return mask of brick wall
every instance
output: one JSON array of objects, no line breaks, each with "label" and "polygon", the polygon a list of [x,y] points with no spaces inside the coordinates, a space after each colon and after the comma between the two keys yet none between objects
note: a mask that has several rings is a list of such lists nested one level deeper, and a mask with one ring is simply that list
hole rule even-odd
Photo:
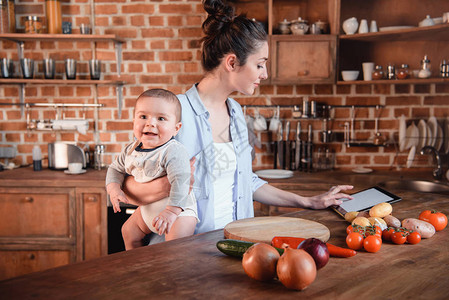
[{"label": "brick wall", "polygon": [[[86,135],[71,131],[58,132],[42,131],[27,131],[25,117],[21,115],[19,106],[0,106],[0,145],[15,145],[18,150],[17,163],[22,164],[30,163],[33,144],[38,144],[47,154],[47,143],[55,141],[76,141],[82,145],[87,144],[92,149],[97,139],[106,146],[106,160],[108,164],[132,137],[132,109],[136,96],[146,89],[153,87],[163,87],[178,93],[184,92],[201,78],[199,39],[201,35],[201,24],[205,16],[199,0],[160,1],[134,0],[110,1],[95,1],[95,34],[114,33],[126,40],[123,46],[122,80],[127,82],[124,89],[124,105],[121,119],[116,106],[116,90],[114,86],[99,85],[97,90],[99,103],[106,105],[99,110],[98,136],[94,134],[94,111],[70,108],[64,109],[65,117],[76,118],[87,117],[91,127]],[[291,108],[285,106],[300,105],[305,98],[330,105],[386,105],[380,116],[379,130],[387,140],[397,140],[398,122],[397,117],[404,113],[409,123],[433,115],[443,122],[449,114],[448,98],[449,85],[438,84],[394,85],[275,85],[265,84],[253,96],[233,95],[243,105],[271,105],[258,110],[264,117],[271,118],[274,110],[272,105],[281,105],[281,119],[291,121],[294,129],[298,120],[292,118]],[[78,77],[88,77],[88,70],[86,61],[92,57],[92,52],[103,61],[104,79],[117,79],[114,43],[64,42],[25,42],[25,56],[39,60],[48,56],[57,59],[57,74],[61,79],[64,72],[63,59],[76,58],[79,62]],[[398,153],[393,145],[387,147],[347,148],[340,142],[334,142],[327,145],[336,155],[336,168],[350,168],[359,165],[381,168],[406,164],[407,152]],[[72,103],[94,103],[95,85],[26,85],[25,102]],[[88,1],[62,1],[63,20],[72,22],[73,32],[79,32],[80,23],[89,23],[91,7]],[[376,112],[375,108],[359,108],[356,112],[356,138],[363,140],[372,137]],[[262,143],[262,148],[257,150],[254,166],[258,168],[271,168],[273,162],[270,143],[272,139],[271,134],[267,131],[256,133]],[[43,0],[16,1],[17,16],[34,15],[44,16]],[[334,120],[329,123],[332,131],[342,133],[344,123],[348,121],[351,113],[349,108],[334,109]],[[14,42],[0,41],[1,56],[15,59],[15,76],[19,78],[17,47]],[[0,89],[0,102],[19,102],[19,86],[1,84]],[[56,111],[51,108],[33,108],[30,112],[31,119],[54,119]],[[307,128],[309,121],[313,126],[316,149],[325,146],[319,144],[319,133],[322,129],[322,120],[301,120],[302,128]],[[413,167],[423,167],[433,163],[426,157],[418,156]],[[40,62],[36,78],[43,78]],[[257,108],[249,107],[248,114],[253,115]]]}]

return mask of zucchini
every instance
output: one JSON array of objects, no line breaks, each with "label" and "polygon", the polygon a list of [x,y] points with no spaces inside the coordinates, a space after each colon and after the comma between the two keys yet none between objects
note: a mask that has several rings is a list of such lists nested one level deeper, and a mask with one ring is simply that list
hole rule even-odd
[{"label": "zucchini", "polygon": [[[223,253],[230,256],[242,258],[244,253],[246,252],[248,248],[255,244],[256,243],[244,241],[231,239],[226,239],[224,240],[219,240],[216,245],[217,248]],[[281,255],[283,254],[284,250],[285,249],[275,248],[279,253]]]}]

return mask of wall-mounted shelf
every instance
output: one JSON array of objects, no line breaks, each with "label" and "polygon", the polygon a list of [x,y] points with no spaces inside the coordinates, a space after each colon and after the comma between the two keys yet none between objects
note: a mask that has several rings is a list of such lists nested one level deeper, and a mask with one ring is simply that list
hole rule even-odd
[{"label": "wall-mounted shelf", "polygon": [[71,41],[101,42],[108,42],[112,41],[116,43],[121,43],[125,42],[125,40],[116,36],[115,34],[96,35],[90,34],[37,34],[15,33],[0,33],[0,39],[13,41],[14,42],[40,41],[66,41],[73,42]]},{"label": "wall-mounted shelf", "polygon": [[93,84],[116,85],[123,85],[127,83],[125,81],[113,80],[101,80],[79,79],[74,80],[60,79],[33,79],[11,78],[5,79],[0,79],[0,84],[56,84],[71,85],[69,84],[78,85],[82,85],[84,84],[89,85]]},{"label": "wall-mounted shelf", "polygon": [[400,79],[390,80],[385,79],[381,80],[376,80],[366,81],[362,80],[350,81],[339,81],[338,80],[337,85],[358,85],[379,84],[391,84],[395,85],[404,84],[422,84],[443,83],[449,83],[449,78],[433,78],[423,79],[417,78],[413,78],[411,79],[404,79],[398,80]]}]

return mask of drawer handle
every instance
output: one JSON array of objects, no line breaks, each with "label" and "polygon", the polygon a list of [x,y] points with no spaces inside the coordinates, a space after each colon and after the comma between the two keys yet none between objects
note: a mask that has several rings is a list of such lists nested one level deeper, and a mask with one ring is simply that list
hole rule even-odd
[{"label": "drawer handle", "polygon": [[28,196],[24,198],[24,201],[30,203],[34,202],[34,201],[33,197],[30,197]]},{"label": "drawer handle", "polygon": [[89,196],[87,199],[87,201],[92,202],[97,202],[97,198],[94,196]]},{"label": "drawer handle", "polygon": [[35,259],[35,255],[34,254],[30,254],[29,256],[30,260],[34,260]]},{"label": "drawer handle", "polygon": [[297,76],[301,77],[306,76],[310,75],[309,74],[309,71],[307,70],[303,70],[305,71],[299,71],[297,74]]}]

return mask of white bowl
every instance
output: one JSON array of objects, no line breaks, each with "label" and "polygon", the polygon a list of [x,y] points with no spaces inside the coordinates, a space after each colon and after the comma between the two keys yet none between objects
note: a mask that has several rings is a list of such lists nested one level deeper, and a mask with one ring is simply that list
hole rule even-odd
[{"label": "white bowl", "polygon": [[359,71],[342,71],[341,73],[344,81],[352,81],[357,80],[359,73]]}]

